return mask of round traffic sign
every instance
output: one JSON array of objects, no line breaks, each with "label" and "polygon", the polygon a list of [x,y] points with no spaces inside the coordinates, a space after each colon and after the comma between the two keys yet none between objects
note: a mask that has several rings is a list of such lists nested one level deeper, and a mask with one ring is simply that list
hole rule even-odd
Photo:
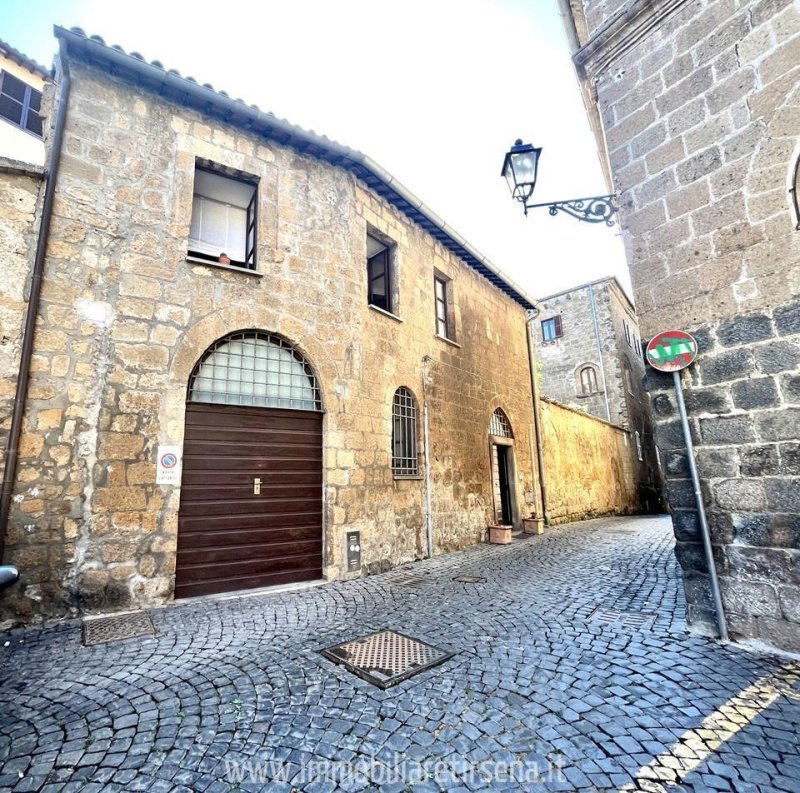
[{"label": "round traffic sign", "polygon": [[177,464],[177,456],[172,453],[167,453],[162,456],[161,460],[161,464],[165,469],[169,469],[174,468]]},{"label": "round traffic sign", "polygon": [[697,344],[694,338],[689,333],[679,330],[667,330],[659,333],[651,339],[646,348],[646,357],[650,365],[659,371],[668,372],[679,371],[687,367],[695,360],[697,353]]}]

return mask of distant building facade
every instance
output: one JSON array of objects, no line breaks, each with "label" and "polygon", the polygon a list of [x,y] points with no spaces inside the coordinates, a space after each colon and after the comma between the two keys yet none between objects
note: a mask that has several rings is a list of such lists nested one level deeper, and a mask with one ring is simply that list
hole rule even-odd
[{"label": "distant building facade", "polygon": [[643,470],[638,478],[643,489],[642,502],[646,509],[655,509],[660,502],[658,494],[660,478],[654,443],[648,396],[643,384],[645,366],[637,316],[634,307],[616,278],[608,277],[539,299],[540,311],[535,337],[542,395],[563,404],[574,407],[598,418],[628,430],[636,449],[636,457]]},{"label": "distant building facade", "polygon": [[45,148],[42,140],[43,124],[41,111],[43,91],[48,78],[47,70],[5,42],[0,41],[0,157],[15,161],[42,166],[45,160]]},{"label": "distant building facade", "polygon": [[[730,635],[757,639],[800,652],[800,212],[800,4],[791,0],[761,0],[742,3],[712,0],[559,0],[589,116],[602,152],[607,175],[621,205],[620,215],[638,312],[644,337],[676,327],[693,332],[699,343],[698,361],[682,376]],[[690,623],[714,629],[714,611],[671,376],[652,373],[648,377],[680,561],[683,568]]]}]

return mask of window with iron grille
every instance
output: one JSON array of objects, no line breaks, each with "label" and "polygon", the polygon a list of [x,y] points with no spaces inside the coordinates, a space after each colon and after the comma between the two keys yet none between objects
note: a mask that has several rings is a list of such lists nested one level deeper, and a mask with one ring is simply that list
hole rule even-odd
[{"label": "window with iron grille", "polygon": [[586,396],[599,392],[596,369],[590,365],[580,368],[579,375],[580,393],[585,396]]},{"label": "window with iron grille", "polygon": [[450,281],[443,277],[436,275],[434,277],[434,286],[436,330],[437,335],[449,340],[454,340],[454,332],[450,302],[452,297],[450,293],[451,288]]},{"label": "window with iron grille", "polygon": [[630,366],[626,360],[623,364],[623,376],[624,382],[626,389],[629,393],[633,393],[633,388],[632,375],[631,371]]},{"label": "window with iron grille", "polygon": [[491,418],[489,428],[489,434],[496,437],[501,437],[513,439],[513,434],[510,423],[505,413],[501,408],[497,408],[493,413]]},{"label": "window with iron grille", "polygon": [[623,326],[625,338],[628,344],[630,345],[632,344],[631,335],[631,330],[629,325],[627,321],[623,320]]},{"label": "window with iron grille", "polygon": [[316,378],[310,366],[296,349],[283,338],[258,331],[242,331],[223,338],[209,348],[195,367],[190,377],[188,400],[194,402],[307,410],[321,410],[320,392]]},{"label": "window with iron grille", "polygon": [[257,226],[257,198],[258,190],[255,176],[251,181],[239,176],[235,177],[214,169],[211,165],[198,164],[195,170],[194,192],[188,254],[206,260],[254,270],[256,266]]},{"label": "window with iron grille", "polygon": [[368,304],[390,313],[394,312],[392,289],[393,287],[392,246],[373,235],[368,233],[367,241]]},{"label": "window with iron grille", "polygon": [[562,319],[560,314],[556,316],[542,321],[542,336],[544,342],[553,341],[563,335],[562,328]]},{"label": "window with iron grille", "polygon": [[42,118],[40,114],[42,93],[6,71],[1,71],[0,76],[0,117],[40,138],[42,137]]},{"label": "window with iron grille", "polygon": [[404,387],[400,387],[394,392],[392,415],[392,465],[394,477],[415,476],[419,473],[417,434],[417,406],[415,397],[410,390]]}]

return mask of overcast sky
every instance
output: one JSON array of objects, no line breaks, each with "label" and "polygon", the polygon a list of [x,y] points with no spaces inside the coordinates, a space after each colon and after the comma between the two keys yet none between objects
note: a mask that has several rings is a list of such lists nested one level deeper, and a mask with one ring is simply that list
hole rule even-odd
[{"label": "overcast sky", "polygon": [[405,0],[399,3],[376,0],[296,0],[249,2],[230,0],[216,3],[139,0],[133,5],[99,0],[0,0],[0,38],[49,67],[55,47],[51,25],[75,26],[195,78],[371,156],[533,296],[541,297],[605,275],[616,275],[628,290],[629,280],[618,229],[581,223],[567,216],[550,217],[545,209],[533,210],[526,219],[499,174],[504,153],[518,136],[543,148],[535,197],[540,201],[606,193],[606,189],[567,48],[556,0]]}]

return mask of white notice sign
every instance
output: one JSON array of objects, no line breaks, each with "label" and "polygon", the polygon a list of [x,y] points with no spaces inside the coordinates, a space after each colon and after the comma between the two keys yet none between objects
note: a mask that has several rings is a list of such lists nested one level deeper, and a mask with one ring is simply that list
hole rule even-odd
[{"label": "white notice sign", "polygon": [[181,446],[165,445],[158,447],[157,458],[157,484],[162,484],[179,485],[181,476],[180,472],[181,466]]}]

